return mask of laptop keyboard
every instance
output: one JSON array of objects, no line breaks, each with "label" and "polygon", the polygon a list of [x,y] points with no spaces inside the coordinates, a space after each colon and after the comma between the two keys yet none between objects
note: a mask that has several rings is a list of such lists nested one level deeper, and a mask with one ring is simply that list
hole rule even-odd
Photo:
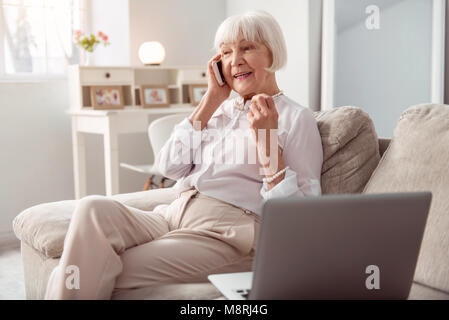
[{"label": "laptop keyboard", "polygon": [[239,294],[243,297],[243,298],[248,299],[249,293],[250,293],[250,289],[239,289],[234,291]]}]

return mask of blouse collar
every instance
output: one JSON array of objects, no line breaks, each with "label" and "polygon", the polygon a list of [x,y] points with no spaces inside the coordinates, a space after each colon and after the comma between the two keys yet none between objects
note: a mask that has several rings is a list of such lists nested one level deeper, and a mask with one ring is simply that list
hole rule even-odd
[{"label": "blouse collar", "polygon": [[[244,102],[244,98],[242,96],[238,96],[234,98],[229,100],[219,107],[214,114],[213,117],[222,115],[222,114],[226,116],[230,119],[232,119],[236,116],[236,112],[239,115],[245,115],[251,103],[251,100],[247,100],[245,104]],[[283,91],[281,91],[273,96],[272,96],[275,101],[279,96],[284,95]]]},{"label": "blouse collar", "polygon": [[[244,98],[241,96],[239,96],[233,100],[233,108],[244,112],[246,113],[249,109],[251,102],[251,100],[247,100],[245,104],[244,102]],[[273,95],[272,98],[275,99],[280,96],[285,94],[284,93],[281,89],[277,94]]]}]

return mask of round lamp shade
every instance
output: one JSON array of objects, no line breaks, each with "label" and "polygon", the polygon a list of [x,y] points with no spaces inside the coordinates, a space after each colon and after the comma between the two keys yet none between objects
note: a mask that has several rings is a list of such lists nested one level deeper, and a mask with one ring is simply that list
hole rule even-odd
[{"label": "round lamp shade", "polygon": [[143,64],[148,65],[160,65],[163,61],[165,58],[165,49],[163,45],[159,42],[157,41],[152,41],[150,42],[146,42],[142,43],[139,49],[138,53],[139,57]]}]

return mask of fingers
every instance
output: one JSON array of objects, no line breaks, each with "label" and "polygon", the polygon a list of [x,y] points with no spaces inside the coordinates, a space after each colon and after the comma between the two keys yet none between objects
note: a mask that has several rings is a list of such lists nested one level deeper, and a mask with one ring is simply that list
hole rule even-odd
[{"label": "fingers", "polygon": [[[269,107],[266,100],[268,100],[265,96],[261,95],[255,96],[252,100],[250,108],[252,108],[258,111],[259,114],[265,117],[268,117],[269,115]],[[270,98],[272,97],[267,96]]]},{"label": "fingers", "polygon": [[250,112],[252,112],[253,116],[254,119],[257,120],[263,118],[264,116],[262,112],[260,107],[259,106],[256,102],[251,102],[250,108]]},{"label": "fingers", "polygon": [[212,57],[213,58],[209,60],[209,63],[211,63],[216,60],[218,60],[216,61],[220,60],[221,56],[221,53],[220,53],[216,54],[216,55]]},{"label": "fingers", "polygon": [[268,132],[272,129],[277,129],[278,114],[272,97],[268,95],[264,94],[260,94],[255,96],[251,99],[251,103],[247,117],[250,126],[253,130],[252,131],[255,136],[256,140],[258,140],[258,133],[259,129],[268,129],[266,138],[270,137]]},{"label": "fingers", "polygon": [[212,64],[215,60],[216,61],[220,60],[221,56],[221,54],[218,54],[216,55],[211,59],[208,61],[208,67],[209,71],[213,72]]},{"label": "fingers", "polygon": [[221,53],[218,54],[213,57],[213,58],[208,61],[208,64],[211,69],[212,67],[212,63],[216,61],[219,61],[221,58]]},{"label": "fingers", "polygon": [[212,69],[212,63],[215,61],[219,61],[221,58],[221,54],[218,54],[216,55],[209,60],[208,63],[209,69]]},{"label": "fingers", "polygon": [[[208,70],[207,68],[208,76],[211,78],[215,78],[214,76],[213,66],[213,62],[218,61],[221,59],[221,53],[214,55],[213,58],[208,61]],[[215,79],[215,82],[217,83],[219,82]]]},{"label": "fingers", "polygon": [[272,110],[272,111],[276,110],[276,109],[273,98],[270,96],[268,96],[268,98],[266,100],[268,108]]}]

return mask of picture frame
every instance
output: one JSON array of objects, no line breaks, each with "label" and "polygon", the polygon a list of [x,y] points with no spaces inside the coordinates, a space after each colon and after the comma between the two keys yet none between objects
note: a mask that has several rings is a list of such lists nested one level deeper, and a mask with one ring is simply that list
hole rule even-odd
[{"label": "picture frame", "polygon": [[189,94],[190,102],[193,106],[197,106],[206,92],[207,92],[208,86],[207,84],[193,84],[189,85]]},{"label": "picture frame", "polygon": [[160,107],[168,107],[170,104],[170,99],[168,89],[168,85],[140,85],[140,104],[143,108]]},{"label": "picture frame", "polygon": [[93,110],[114,109],[123,109],[124,107],[123,90],[122,86],[90,86],[91,103]]}]

